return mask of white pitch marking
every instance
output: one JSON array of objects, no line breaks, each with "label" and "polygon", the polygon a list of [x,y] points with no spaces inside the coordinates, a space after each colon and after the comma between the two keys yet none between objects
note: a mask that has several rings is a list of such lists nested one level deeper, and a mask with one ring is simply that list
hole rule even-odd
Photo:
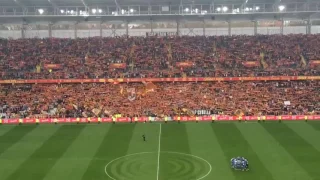
[{"label": "white pitch marking", "polygon": [[160,124],[159,133],[159,137],[158,152],[157,167],[157,180],[159,180],[159,176],[160,162],[160,152],[161,138],[161,122]]},{"label": "white pitch marking", "polygon": [[[201,177],[195,180],[201,180],[205,178],[210,174],[212,170],[212,166],[211,165],[208,161],[198,156],[190,154],[183,153],[177,152],[165,151],[160,152],[162,153],[177,154],[181,155],[190,156],[201,160],[205,162],[209,166],[209,170],[206,174]],[[115,159],[114,159],[111,161],[106,165],[104,171],[105,169],[105,174],[110,178],[113,180],[118,180],[114,178],[107,172],[107,167],[115,161],[119,160],[120,159],[132,156],[143,154],[148,154],[155,153],[157,152],[141,152],[139,153],[130,154],[123,156],[119,157]]]}]

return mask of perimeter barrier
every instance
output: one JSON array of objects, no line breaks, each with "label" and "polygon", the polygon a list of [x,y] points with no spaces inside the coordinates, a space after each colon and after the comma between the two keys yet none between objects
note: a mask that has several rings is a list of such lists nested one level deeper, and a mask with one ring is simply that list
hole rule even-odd
[{"label": "perimeter barrier", "polygon": [[217,81],[215,82],[226,81],[288,81],[311,80],[320,80],[320,76],[264,76],[260,77],[195,77],[173,78],[115,78],[86,79],[37,79],[15,80],[0,80],[0,84],[47,84],[80,83],[115,83],[146,82],[212,82]]},{"label": "perimeter barrier", "polygon": [[233,116],[217,115],[212,116],[197,116],[191,117],[183,116],[165,117],[161,118],[153,117],[135,117],[131,118],[127,117],[115,118],[35,118],[13,119],[0,119],[0,124],[57,124],[62,123],[66,124],[71,123],[129,123],[164,122],[170,122],[174,121],[179,123],[182,122],[203,122],[236,121],[256,121],[260,122],[269,121],[301,121],[316,120],[320,120],[320,115],[291,115],[269,116]]}]

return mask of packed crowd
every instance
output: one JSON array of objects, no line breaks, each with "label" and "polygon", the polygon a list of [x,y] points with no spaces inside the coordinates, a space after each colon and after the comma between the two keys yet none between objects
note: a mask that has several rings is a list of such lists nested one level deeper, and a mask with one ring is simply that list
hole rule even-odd
[{"label": "packed crowd", "polygon": [[[191,76],[195,77],[234,76],[260,76],[283,75],[320,75],[319,66],[310,68],[308,64],[310,60],[320,60],[320,35],[290,35],[284,36],[276,35],[260,36],[218,36],[206,37],[202,36],[194,37],[137,37],[66,39],[26,39],[10,40],[0,39],[0,79],[33,79],[86,78],[147,77],[174,77]],[[247,67],[246,62],[250,62]]]},{"label": "packed crowd", "polygon": [[155,116],[159,117],[164,116],[185,115],[189,116],[198,115],[220,114],[229,115],[295,115],[320,114],[320,81],[272,81],[268,82],[195,82],[185,83],[181,82],[169,83],[128,83],[116,84],[55,84],[49,85],[43,84],[29,85],[25,84],[21,85],[4,85],[0,86],[0,115],[4,118],[47,117],[109,117],[119,113],[123,117]]}]

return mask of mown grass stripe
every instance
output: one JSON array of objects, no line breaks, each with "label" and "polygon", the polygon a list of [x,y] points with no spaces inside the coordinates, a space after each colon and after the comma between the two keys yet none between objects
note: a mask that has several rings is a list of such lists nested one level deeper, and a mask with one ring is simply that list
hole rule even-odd
[{"label": "mown grass stripe", "polygon": [[[188,136],[185,123],[177,124],[179,123],[170,123],[166,124],[163,124],[162,127],[161,148],[161,152],[165,151],[180,152],[188,154],[192,154],[191,153]],[[167,162],[179,160],[178,159],[183,158],[184,159],[180,159],[186,163],[181,163],[181,160],[179,164],[181,166],[182,170],[188,168],[192,168],[193,164],[192,165],[193,159],[189,157],[188,162],[185,161],[185,157],[180,156],[176,155],[177,159],[175,159],[171,159],[175,156],[173,155],[169,154],[161,154],[160,163],[160,167],[159,180],[185,180],[186,177],[179,177],[179,173],[172,173],[172,168],[173,167],[164,165],[169,163]],[[188,176],[189,179],[195,179],[197,175],[190,173]],[[181,173],[184,171],[180,171]]]},{"label": "mown grass stripe", "polygon": [[320,131],[320,121],[308,121],[308,124],[312,126],[315,130]]},{"label": "mown grass stripe", "polygon": [[13,145],[20,140],[27,134],[33,130],[37,126],[15,126],[15,127],[11,129],[1,136],[0,137],[0,154],[4,153],[5,151]]},{"label": "mown grass stripe", "polygon": [[[106,168],[110,171],[110,174],[114,175],[116,179],[128,179],[151,180],[156,180],[157,174],[157,155],[158,147],[159,129],[160,125],[157,123],[139,123],[135,125],[135,126],[130,143],[128,148],[127,155],[144,152],[152,152],[154,153],[140,154],[136,154],[135,156],[131,156],[126,158],[120,159],[116,162],[113,163],[109,166],[116,166],[114,167],[110,167]],[[146,141],[143,141],[142,135],[144,134],[146,137]]]},{"label": "mown grass stripe", "polygon": [[231,171],[229,161],[226,161],[227,158],[225,157],[217,138],[213,132],[210,124],[204,123],[199,123],[195,124],[186,124],[188,137],[191,151],[193,155],[199,156],[205,159],[210,162],[212,166],[212,170],[206,179],[232,180],[236,179],[235,178]]},{"label": "mown grass stripe", "polygon": [[96,151],[109,129],[111,125],[109,124],[103,124],[105,125],[86,126],[79,135],[73,142],[62,156],[48,173],[43,180],[62,180],[67,178],[69,180],[77,180],[81,179]]},{"label": "mown grass stripe", "polygon": [[271,174],[266,168],[264,163],[260,160],[256,153],[252,148],[245,138],[241,133],[234,123],[215,123],[211,125],[212,129],[216,136],[221,146],[226,158],[225,161],[229,162],[232,157],[242,156],[248,158],[250,165],[250,171],[246,172],[238,171],[233,171],[236,180],[246,180],[250,179],[269,180],[274,180]]},{"label": "mown grass stripe", "polygon": [[[23,163],[18,168],[6,179],[9,180],[27,179],[38,180],[43,179],[44,177],[53,166],[58,159],[62,156],[65,151],[76,138],[80,133],[85,126],[81,125],[77,126],[70,126],[66,125],[59,127],[56,127],[60,128],[39,148]],[[33,126],[28,126],[31,127]]]},{"label": "mown grass stripe", "polygon": [[16,126],[10,126],[4,125],[6,126],[0,126],[0,136],[4,135],[5,134],[9,131],[15,127]]},{"label": "mown grass stripe", "polygon": [[89,165],[87,169],[82,177],[82,180],[102,180],[109,179],[105,173],[104,169],[106,164],[110,161],[116,158],[123,156],[127,153],[134,129],[135,129],[135,124],[112,124],[107,133],[104,137],[101,143]]},{"label": "mown grass stripe", "polygon": [[318,168],[317,168],[320,163],[320,154],[312,145],[307,142],[296,133],[284,123],[264,123],[263,126],[287,151],[300,165],[309,175],[311,177],[314,179],[319,179],[320,177],[320,172]]},{"label": "mown grass stripe", "polygon": [[282,146],[259,124],[255,124],[237,123],[236,125],[244,137],[255,152],[261,161],[272,175],[275,180],[295,180],[293,179],[302,180],[312,180],[312,179],[305,170],[300,167],[300,166]]},{"label": "mown grass stripe", "polygon": [[[142,152],[153,152],[157,153],[158,149],[159,128],[159,124],[153,123],[148,123],[144,124],[140,123],[135,125],[136,126],[132,135],[132,136],[128,150],[127,154],[137,153]],[[142,136],[144,133],[146,136],[146,142],[143,141]],[[157,162],[157,157],[156,160]]]},{"label": "mown grass stripe", "polygon": [[320,142],[318,138],[314,138],[316,137],[320,137],[320,131],[317,131],[311,124],[303,122],[299,122],[297,123],[286,123],[286,125],[290,128],[302,138],[311,145],[319,152],[320,152]]},{"label": "mown grass stripe", "polygon": [[19,168],[22,163],[34,153],[38,148],[42,146],[45,141],[49,138],[56,132],[57,128],[52,126],[47,126],[45,127],[38,127],[36,128],[32,131],[23,136],[20,140],[9,148],[3,153],[0,156],[0,179],[5,179],[11,174],[18,168]]}]

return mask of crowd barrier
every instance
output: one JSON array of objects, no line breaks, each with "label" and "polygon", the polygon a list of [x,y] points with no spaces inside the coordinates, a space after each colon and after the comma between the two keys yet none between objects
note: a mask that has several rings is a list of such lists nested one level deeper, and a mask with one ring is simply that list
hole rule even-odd
[{"label": "crowd barrier", "polygon": [[174,78],[127,78],[105,79],[42,79],[20,80],[0,80],[0,84],[43,84],[76,83],[110,83],[133,82],[187,82],[192,82],[219,81],[283,81],[310,80],[320,80],[320,76],[266,76],[264,77],[201,77],[197,78],[197,77]]},{"label": "crowd barrier", "polygon": [[220,115],[216,116],[206,116],[188,117],[184,116],[166,117],[162,118],[148,117],[138,117],[130,118],[126,117],[118,118],[43,118],[35,119],[37,118],[14,119],[0,119],[0,124],[48,124],[69,123],[119,123],[128,122],[126,123],[135,122],[153,122],[157,121],[164,122],[170,121],[183,122],[192,121],[196,122],[205,121],[290,121],[313,120],[320,120],[320,115],[293,115],[271,116],[229,116]]}]

